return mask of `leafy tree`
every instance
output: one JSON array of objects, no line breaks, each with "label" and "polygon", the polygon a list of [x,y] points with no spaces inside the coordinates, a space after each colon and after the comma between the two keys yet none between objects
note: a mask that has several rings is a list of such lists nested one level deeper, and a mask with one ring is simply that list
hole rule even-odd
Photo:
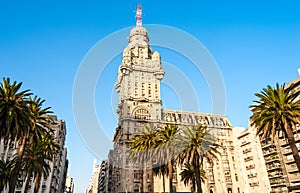
[{"label": "leafy tree", "polygon": [[165,176],[168,175],[168,167],[165,165],[160,165],[158,166],[153,168],[153,172],[155,176],[158,176],[162,177],[163,189],[163,193],[165,193]]},{"label": "leafy tree", "polygon": [[[153,169],[153,155],[154,151],[152,150],[156,147],[157,141],[157,139],[156,134],[157,130],[155,126],[148,124],[150,125],[144,125],[144,127],[139,129],[137,133],[134,138],[130,140],[130,146],[131,154],[132,155],[138,159],[141,165],[145,162],[144,161],[148,162],[149,164],[150,185],[150,189],[149,191],[150,193],[154,192],[154,187],[153,172],[152,167]],[[143,177],[142,179],[143,174],[140,174],[140,185],[143,192]],[[141,167],[142,169],[143,171],[143,167]]]},{"label": "leafy tree", "polygon": [[179,141],[177,139],[179,134],[178,130],[179,132],[178,126],[174,125],[165,125],[159,128],[158,127],[157,138],[158,136],[156,152],[157,151],[156,157],[157,155],[158,157],[158,162],[162,164],[163,165],[167,165],[168,171],[169,185],[169,189],[171,193],[173,192],[173,169],[174,165],[176,162],[177,157],[179,153],[178,149],[175,147],[178,145]]},{"label": "leafy tree", "polygon": [[[185,185],[186,186],[190,184],[191,184],[191,192],[195,192],[196,186],[195,168],[194,168],[192,164],[186,163],[185,162],[183,166],[183,170],[180,172],[181,180],[182,181],[183,181]],[[200,169],[200,178],[201,182],[204,182],[206,178],[205,176],[205,172],[201,166]]]},{"label": "leafy tree", "polygon": [[279,85],[278,82],[275,87],[269,86],[265,88],[259,93],[254,94],[258,97],[258,100],[255,100],[253,105],[250,106],[252,112],[252,116],[250,117],[251,125],[256,127],[257,131],[257,135],[263,140],[270,140],[274,142],[274,138],[282,134],[288,141],[290,147],[298,169],[300,173],[300,158],[293,133],[293,131],[299,123],[300,111],[300,102],[298,97],[300,96],[300,90],[296,84],[291,84],[287,86],[283,85]]},{"label": "leafy tree", "polygon": [[11,83],[9,78],[3,79],[3,81],[0,85],[0,137],[3,139],[5,144],[8,140],[17,141],[19,145],[15,162],[15,166],[12,172],[10,181],[9,186],[9,193],[14,193],[15,187],[17,182],[25,145],[27,141],[29,125],[30,121],[29,119],[30,115],[29,114],[29,110],[27,100],[30,95],[29,90],[20,91],[22,84],[15,81]]},{"label": "leafy tree", "polygon": [[44,100],[42,100],[36,96],[31,98],[32,93],[29,93],[29,90],[20,91],[22,84],[15,81],[11,83],[9,78],[3,79],[3,81],[0,85],[0,138],[4,140],[4,143],[11,141],[17,142],[17,152],[14,159],[15,163],[12,171],[10,176],[9,185],[9,193],[14,193],[16,184],[20,173],[22,161],[26,145],[31,144],[35,141],[39,141],[42,137],[41,134],[44,132],[51,132],[51,128],[49,127],[50,119],[48,115],[52,112],[49,111],[50,107],[44,108],[43,107]]},{"label": "leafy tree", "polygon": [[[217,150],[219,146],[216,142],[216,140],[210,132],[208,132],[207,127],[200,124],[195,126],[187,127],[183,128],[180,137],[180,141],[182,141],[181,149],[181,153],[179,157],[179,162],[182,164],[186,163],[191,165],[195,168],[199,168],[203,167],[204,159],[210,160],[213,159],[217,159],[217,154],[219,154],[218,150]],[[200,170],[195,170],[195,180],[197,188],[197,193],[202,193],[201,180],[201,175]]]},{"label": "leafy tree", "polygon": [[59,148],[58,144],[56,143],[52,133],[51,133],[46,132],[41,134],[41,139],[39,140],[35,140],[25,148],[24,156],[23,161],[23,169],[27,171],[27,179],[25,187],[25,193],[28,188],[28,184],[31,176],[33,176],[35,180],[34,179],[35,184],[34,185],[34,192],[37,193],[39,188],[39,184],[43,176],[44,178],[48,176],[50,171],[50,164],[49,166],[50,161],[52,161],[56,153],[56,152]]},{"label": "leafy tree", "polygon": [[12,160],[4,161],[5,160],[0,160],[0,192],[2,192],[7,186],[11,177],[12,172],[15,162],[15,161],[13,158]]}]

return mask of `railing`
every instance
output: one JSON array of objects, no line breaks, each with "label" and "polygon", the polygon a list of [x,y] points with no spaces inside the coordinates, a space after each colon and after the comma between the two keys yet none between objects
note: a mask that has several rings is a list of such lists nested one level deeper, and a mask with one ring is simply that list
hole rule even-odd
[{"label": "railing", "polygon": [[251,182],[253,183],[249,183],[250,187],[252,187],[259,186],[259,182]]},{"label": "railing", "polygon": [[252,160],[253,160],[253,156],[249,156],[245,158],[244,159],[245,162]]},{"label": "railing", "polygon": [[244,154],[250,152],[251,152],[251,148],[247,148],[244,150],[243,151]]},{"label": "railing", "polygon": [[253,164],[246,166],[247,171],[248,170],[253,169],[255,168],[255,164]]},{"label": "railing", "polygon": [[248,174],[248,178],[253,178],[257,176],[257,173],[250,173],[252,174]]}]

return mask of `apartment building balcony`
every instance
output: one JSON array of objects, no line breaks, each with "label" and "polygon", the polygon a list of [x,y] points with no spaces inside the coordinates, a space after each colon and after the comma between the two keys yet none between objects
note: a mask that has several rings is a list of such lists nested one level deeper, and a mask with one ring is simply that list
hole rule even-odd
[{"label": "apartment building balcony", "polygon": [[245,148],[247,149],[243,150],[244,155],[245,154],[249,152],[251,152],[252,149],[250,148]]},{"label": "apartment building balcony", "polygon": [[271,187],[281,186],[285,186],[285,180],[281,178],[277,178],[275,179],[271,179],[269,180],[270,182]]},{"label": "apartment building balcony", "polygon": [[259,186],[259,182],[251,182],[253,183],[249,183],[250,187],[252,187]]},{"label": "apartment building balcony", "polygon": [[287,172],[294,172],[298,171],[298,169],[296,163],[291,163],[293,164],[286,164],[286,168]]},{"label": "apartment building balcony", "polygon": [[272,148],[272,149],[263,150],[263,154],[264,156],[268,156],[274,154],[278,154],[277,150]]},{"label": "apartment building balcony", "polygon": [[279,160],[279,158],[278,154],[275,154],[267,156],[264,157],[266,162],[267,163]]},{"label": "apartment building balcony", "polygon": [[270,172],[268,173],[269,179],[272,179],[279,178],[283,177],[283,173],[280,171],[273,171],[275,172]]},{"label": "apartment building balcony", "polygon": [[268,141],[269,142],[263,142],[261,143],[262,147],[262,149],[265,149],[271,146],[275,146],[274,145],[273,143]]},{"label": "apartment building balcony", "polygon": [[243,142],[242,140],[241,146],[244,146],[251,143],[252,142],[248,140],[244,140]]},{"label": "apartment building balcony", "polygon": [[288,155],[290,156],[284,156],[284,161],[286,164],[290,164],[295,163],[295,161],[293,157],[291,156],[293,155]]},{"label": "apartment building balcony", "polygon": [[289,192],[287,188],[288,187],[279,187],[275,188],[272,188],[272,191],[269,193],[288,193]]},{"label": "apartment building balcony", "polygon": [[254,169],[255,168],[255,164],[251,164],[247,166],[246,167],[247,170]]},{"label": "apartment building balcony", "polygon": [[248,173],[248,178],[252,178],[257,177],[257,173],[250,173],[249,175]]},{"label": "apartment building balcony", "polygon": [[243,161],[247,162],[253,160],[253,156],[249,156],[243,159],[245,160]]}]

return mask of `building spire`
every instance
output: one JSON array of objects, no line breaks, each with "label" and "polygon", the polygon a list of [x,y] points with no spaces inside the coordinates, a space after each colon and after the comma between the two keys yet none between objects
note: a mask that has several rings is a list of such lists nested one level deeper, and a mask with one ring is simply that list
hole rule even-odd
[{"label": "building spire", "polygon": [[142,26],[142,5],[140,4],[139,3],[136,7],[136,26],[138,26],[138,27]]}]

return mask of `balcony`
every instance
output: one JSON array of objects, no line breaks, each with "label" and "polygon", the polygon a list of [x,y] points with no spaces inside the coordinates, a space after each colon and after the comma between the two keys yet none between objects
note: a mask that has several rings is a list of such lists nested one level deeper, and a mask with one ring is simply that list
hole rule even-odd
[{"label": "balcony", "polygon": [[249,156],[243,159],[245,160],[243,161],[247,162],[253,160],[253,156]]},{"label": "balcony", "polygon": [[257,176],[257,173],[250,173],[252,174],[248,174],[248,178],[253,178]]},{"label": "balcony", "polygon": [[266,163],[271,162],[278,160],[279,160],[279,158],[278,154],[273,154],[275,155],[270,155],[265,157],[265,159]]},{"label": "balcony", "polygon": [[252,187],[259,186],[259,182],[251,182],[253,183],[249,183],[250,187]]},{"label": "balcony", "polygon": [[245,154],[249,152],[251,152],[251,148],[245,148],[247,149],[243,150],[244,155]]},{"label": "balcony", "polygon": [[270,183],[271,187],[278,186],[286,185],[285,184],[285,180],[283,179],[270,179]]},{"label": "balcony", "polygon": [[242,142],[241,145],[242,146],[252,143],[250,141],[246,140]]},{"label": "balcony", "polygon": [[254,169],[255,168],[255,164],[251,164],[247,166],[246,167],[247,170]]},{"label": "balcony", "polygon": [[281,178],[283,175],[284,174],[280,171],[275,172],[277,171],[268,173],[269,179]]}]

